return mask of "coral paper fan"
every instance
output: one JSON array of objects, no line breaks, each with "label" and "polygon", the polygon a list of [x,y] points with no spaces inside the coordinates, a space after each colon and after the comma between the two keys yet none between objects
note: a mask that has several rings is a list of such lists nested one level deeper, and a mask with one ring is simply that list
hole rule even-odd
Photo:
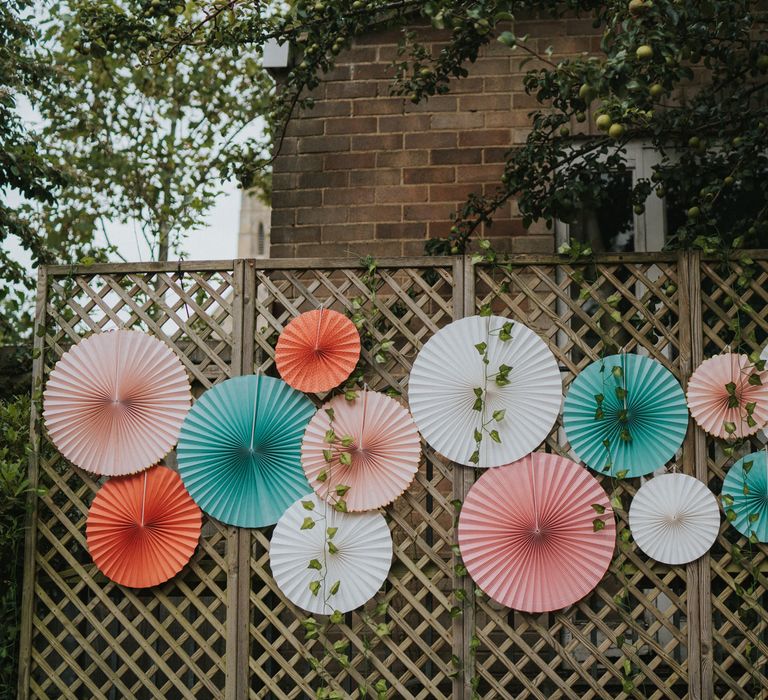
[{"label": "coral paper fan", "polygon": [[688,405],[692,416],[704,431],[716,437],[727,439],[736,439],[754,434],[768,422],[768,371],[758,371],[745,354],[725,353],[704,361],[695,371],[689,380],[687,394]]},{"label": "coral paper fan", "polygon": [[[271,570],[278,587],[291,602],[308,612],[320,614],[330,614],[334,611],[347,612],[358,608],[374,596],[384,582],[390,567],[393,549],[390,531],[384,517],[377,512],[359,513],[340,513],[313,494],[289,507],[277,523],[271,539],[269,553]],[[314,524],[307,528],[307,519]]]},{"label": "coral paper fan", "polygon": [[[562,386],[557,362],[544,341],[533,331],[520,323],[496,316],[473,316],[449,324],[429,339],[416,357],[409,381],[409,403],[415,422],[426,441],[436,450],[451,460],[483,468],[501,465],[518,459],[537,447],[552,429],[562,402]],[[482,436],[479,445],[474,436],[479,432]],[[498,433],[496,440],[491,434],[494,430]]]},{"label": "coral paper fan", "polygon": [[534,453],[512,464],[486,471],[472,487],[461,510],[458,529],[459,548],[464,562],[475,583],[494,600],[513,609],[529,612],[543,612],[561,609],[583,598],[598,584],[610,564],[615,544],[615,523],[608,497],[596,479],[585,469],[568,459],[550,454]]},{"label": "coral paper fan", "polygon": [[737,531],[750,538],[755,538],[760,542],[768,542],[768,457],[765,450],[747,455],[736,462],[728,471],[723,482],[721,499],[728,520]]},{"label": "coral paper fan", "polygon": [[109,578],[117,583],[128,587],[141,588],[157,585],[175,576],[188,562],[195,550],[201,533],[201,512],[184,487],[177,473],[165,466],[156,466],[139,474],[112,478],[103,485],[94,498],[87,518],[86,533],[88,549],[97,567]]},{"label": "coral paper fan", "polygon": [[591,364],[575,378],[564,401],[563,426],[570,444],[578,458],[595,471],[632,477],[650,473],[667,463],[681,446],[688,426],[688,414],[683,391],[675,377],[660,362],[634,354],[620,354],[606,357]]},{"label": "coral paper fan", "polygon": [[204,511],[224,523],[242,527],[260,527],[274,524],[288,506],[301,496],[312,493],[300,463],[301,439],[315,408],[311,401],[278,378],[251,375],[226,380],[207,391],[196,401],[182,427],[177,450],[180,474],[191,495]]},{"label": "coral paper fan", "polygon": [[[344,396],[337,396],[318,411],[308,425],[302,444],[302,465],[311,485],[321,497],[334,501],[342,496],[350,512],[375,509],[392,502],[407,489],[417,472],[420,458],[420,437],[411,416],[397,401],[380,393],[365,391],[353,401],[346,400]],[[332,444],[327,441],[329,430],[333,430],[335,438]],[[347,464],[340,461],[345,453],[349,455]]]},{"label": "coral paper fan", "polygon": [[98,474],[119,475],[137,472],[158,462],[175,444],[182,423],[190,407],[191,391],[185,370],[180,361],[165,343],[140,331],[118,330],[89,336],[64,354],[51,372],[44,394],[44,419],[49,436],[63,456],[82,469]]},{"label": "coral paper fan", "polygon": [[276,366],[282,378],[291,386],[300,391],[315,393],[330,390],[348,378],[355,367],[360,355],[360,336],[352,321],[337,311],[322,309],[305,312],[291,321],[279,336],[275,353]]},{"label": "coral paper fan", "polygon": [[639,548],[650,557],[665,564],[678,565],[696,560],[708,551],[717,537],[720,521],[720,512],[715,496],[704,483],[692,476],[679,473],[658,475],[643,484],[633,499],[629,510],[629,522],[632,535]]}]

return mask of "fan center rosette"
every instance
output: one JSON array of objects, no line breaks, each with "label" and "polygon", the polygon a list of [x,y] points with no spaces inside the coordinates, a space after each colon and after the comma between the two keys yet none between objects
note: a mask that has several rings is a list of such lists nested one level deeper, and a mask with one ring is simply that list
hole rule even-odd
[{"label": "fan center rosette", "polygon": [[687,398],[691,414],[701,428],[713,436],[728,440],[741,438],[754,434],[768,423],[768,370],[758,370],[746,354],[725,353],[706,360],[695,370],[688,383]]},{"label": "fan center rosette", "polygon": [[175,576],[186,564],[194,552],[200,537],[202,522],[201,512],[184,487],[177,473],[167,467],[159,465],[137,474],[112,478],[101,487],[94,498],[87,517],[86,535],[89,552],[97,567],[109,578],[119,584],[135,588],[155,586]]},{"label": "fan center rosette", "polygon": [[635,354],[619,354],[605,357],[590,364],[572,382],[564,403],[563,427],[574,452],[590,469],[620,477],[634,477],[651,473],[672,459],[682,444],[688,426],[688,414],[683,391],[673,374],[656,360]]},{"label": "fan center rosette", "polygon": [[680,473],[671,473],[657,476],[645,482],[633,498],[629,512],[629,523],[633,538],[641,550],[657,561],[671,565],[680,565],[696,560],[708,551],[717,537],[720,521],[719,508],[714,494],[700,481],[692,476]]},{"label": "fan center rosette", "polygon": [[343,499],[349,512],[377,509],[392,502],[408,488],[418,470],[421,452],[419,434],[409,413],[395,400],[383,394],[366,390],[358,393],[358,397],[351,401],[342,396],[335,397],[318,411],[308,425],[302,444],[302,465],[312,487],[321,497],[335,503]]},{"label": "fan center rosette", "polygon": [[327,391],[337,386],[349,377],[358,362],[361,348],[359,332],[352,321],[341,313],[328,309],[322,308],[303,313],[291,321],[279,336],[275,352],[275,363],[282,378],[291,386],[300,391],[314,393]]},{"label": "fan center rosette", "polygon": [[190,408],[191,388],[181,361],[163,341],[137,330],[114,330],[90,336],[68,350],[56,364],[48,380],[43,399],[45,424],[51,440],[64,457],[77,466],[92,473],[106,475],[123,475],[146,469],[164,457],[176,442],[181,425]]},{"label": "fan center rosette", "polygon": [[357,513],[338,512],[329,504],[313,494],[290,505],[277,524],[271,538],[269,553],[271,571],[279,588],[291,602],[310,613],[330,614],[336,611],[347,612],[358,608],[374,596],[386,579],[391,563],[393,550],[391,533],[384,517],[377,512]]},{"label": "fan center rosette", "polygon": [[753,541],[768,542],[768,454],[764,450],[746,455],[737,461],[728,471],[723,482],[721,498],[727,519],[736,530]]},{"label": "fan center rosette", "polygon": [[615,544],[615,521],[608,497],[597,480],[578,464],[557,455],[535,452],[514,463],[486,471],[472,487],[461,509],[458,528],[458,539],[462,558],[469,573],[478,586],[494,600],[513,609],[535,613],[562,609],[586,596],[602,579],[611,561]]},{"label": "fan center rosette", "polygon": [[207,391],[195,402],[182,427],[177,450],[180,474],[191,495],[205,512],[226,524],[252,528],[274,524],[286,508],[298,498],[312,492],[300,464],[300,449],[303,432],[316,409],[311,401],[279,379],[260,375],[250,375],[226,380]]},{"label": "fan center rosette", "polygon": [[429,339],[417,356],[409,380],[409,405],[420,432],[431,446],[446,457],[459,463],[486,468],[501,465],[518,459],[537,447],[551,431],[562,404],[562,386],[557,362],[546,344],[535,332],[518,322],[496,316],[473,316],[450,323]]}]

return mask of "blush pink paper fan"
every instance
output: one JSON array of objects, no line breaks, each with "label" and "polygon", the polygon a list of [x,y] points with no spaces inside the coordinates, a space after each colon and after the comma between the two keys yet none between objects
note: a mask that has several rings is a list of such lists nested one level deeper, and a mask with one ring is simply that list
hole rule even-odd
[{"label": "blush pink paper fan", "polygon": [[282,379],[293,388],[303,392],[315,393],[330,390],[348,378],[358,362],[361,347],[359,332],[350,319],[336,311],[321,308],[301,314],[291,321],[279,336],[275,352],[275,363]]},{"label": "blush pink paper fan", "polygon": [[[727,439],[741,438],[754,434],[768,422],[768,371],[758,371],[745,354],[725,353],[706,360],[695,370],[688,383],[687,396],[688,407],[697,424],[706,432],[716,437]],[[748,406],[754,404],[751,415],[754,424],[750,426]],[[760,384],[749,383],[752,375],[759,377]]]},{"label": "blush pink paper fan", "polygon": [[53,443],[65,458],[86,471],[104,475],[123,475],[145,469],[161,460],[176,443],[182,423],[191,405],[191,390],[185,369],[178,358],[163,341],[139,331],[117,330],[90,336],[66,352],[51,371],[43,397],[45,427]]},{"label": "blush pink paper fan", "polygon": [[108,480],[96,494],[87,517],[86,535],[89,552],[97,567],[110,579],[124,586],[142,588],[160,584],[175,576],[187,563],[193,554],[200,538],[202,519],[201,511],[186,490],[178,474],[165,466],[158,465],[139,474],[117,477]]},{"label": "blush pink paper fan", "polygon": [[[421,451],[419,435],[410,413],[395,400],[378,392],[362,391],[354,401],[347,401],[344,396],[337,396],[317,412],[307,427],[302,445],[302,465],[312,487],[321,498],[334,502],[339,496],[336,490],[340,485],[350,487],[343,495],[348,511],[362,511],[376,509],[392,502],[408,488],[418,470]],[[350,454],[351,464],[346,465],[339,461],[342,453]],[[326,440],[330,428],[337,438],[333,445]],[[345,447],[340,441],[351,438],[351,444]],[[325,457],[331,456],[330,463]]]},{"label": "blush pink paper fan", "polygon": [[[576,602],[593,590],[607,571],[615,547],[615,521],[608,497],[598,481],[584,468],[567,458],[545,453],[533,453],[511,464],[487,470],[472,487],[461,510],[458,528],[458,539],[462,558],[471,577],[493,600],[516,610],[535,613],[562,609]],[[603,520],[602,529],[595,529],[596,519]]]}]

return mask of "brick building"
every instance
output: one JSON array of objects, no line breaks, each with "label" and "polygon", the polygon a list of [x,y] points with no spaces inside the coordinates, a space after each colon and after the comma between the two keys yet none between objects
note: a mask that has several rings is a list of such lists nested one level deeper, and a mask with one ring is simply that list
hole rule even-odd
[{"label": "brick building", "polygon": [[[388,94],[401,30],[382,30],[357,38],[314,92],[315,108],[294,115],[274,166],[271,253],[272,257],[341,257],[371,254],[378,256],[422,255],[427,238],[444,236],[450,227],[450,216],[471,192],[491,192],[499,185],[506,150],[526,139],[530,122],[529,113],[539,104],[523,90],[523,76],[534,64],[520,65],[525,55],[494,40],[483,49],[476,63],[468,64],[469,77],[452,80],[449,93],[418,104]],[[551,47],[553,60],[598,50],[600,36],[590,19],[545,20],[532,18],[516,21],[516,34],[529,34],[529,44],[542,53]],[[540,222],[525,230],[513,201],[500,210],[487,234],[496,249],[524,253],[552,253],[558,236],[568,236],[568,231],[549,230]],[[664,218],[660,202],[651,203],[647,214],[639,217],[627,214],[638,235],[637,250],[659,248],[659,240],[645,242],[646,219],[656,219],[648,238],[663,236]],[[654,158],[639,144],[630,159],[630,168],[646,171]],[[436,50],[446,35],[431,28],[419,28],[419,36]],[[571,131],[577,137],[593,124],[592,114],[584,124],[573,123]]]}]

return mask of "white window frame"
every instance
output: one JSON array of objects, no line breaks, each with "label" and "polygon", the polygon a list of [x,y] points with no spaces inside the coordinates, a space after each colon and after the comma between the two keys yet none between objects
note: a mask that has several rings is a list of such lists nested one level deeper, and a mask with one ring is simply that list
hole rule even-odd
[{"label": "white window frame", "polygon": [[[644,214],[633,213],[634,221],[634,252],[650,252],[662,250],[666,240],[667,228],[664,200],[652,193],[646,200]],[[624,148],[626,166],[632,177],[633,188],[638,180],[645,178],[649,179],[653,173],[653,166],[661,163],[663,157],[648,141],[634,140],[627,143]],[[570,225],[556,219],[555,224],[555,243],[557,248],[570,240]]]}]

